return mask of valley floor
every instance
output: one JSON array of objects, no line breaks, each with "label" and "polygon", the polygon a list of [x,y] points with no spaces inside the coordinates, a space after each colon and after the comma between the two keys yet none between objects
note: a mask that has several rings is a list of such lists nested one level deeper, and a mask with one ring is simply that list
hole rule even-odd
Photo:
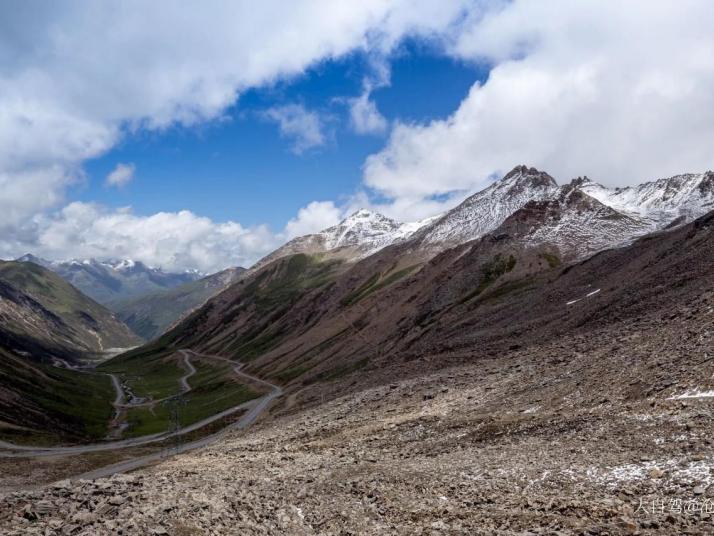
[{"label": "valley floor", "polygon": [[714,530],[714,438],[711,427],[714,405],[711,389],[714,361],[702,359],[699,351],[710,344],[700,333],[687,343],[671,342],[682,354],[673,356],[654,330],[646,337],[630,330],[604,345],[595,337],[516,352],[394,383],[367,388],[311,406],[305,397],[293,397],[304,409],[289,409],[288,396],[268,420],[202,450],[185,454],[138,472],[94,481],[62,482],[40,490],[9,493],[0,498],[0,533],[5,534],[117,534],[206,534],[711,534]]}]

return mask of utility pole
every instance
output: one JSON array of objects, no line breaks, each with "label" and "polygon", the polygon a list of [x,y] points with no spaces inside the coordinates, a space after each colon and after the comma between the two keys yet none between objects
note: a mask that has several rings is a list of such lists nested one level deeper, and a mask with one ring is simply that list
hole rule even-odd
[{"label": "utility pole", "polygon": [[181,428],[181,407],[187,404],[187,400],[180,394],[168,399],[166,403],[169,409],[170,427],[169,431],[173,436],[175,453],[178,454],[180,450],[181,440],[181,435],[178,433]]}]

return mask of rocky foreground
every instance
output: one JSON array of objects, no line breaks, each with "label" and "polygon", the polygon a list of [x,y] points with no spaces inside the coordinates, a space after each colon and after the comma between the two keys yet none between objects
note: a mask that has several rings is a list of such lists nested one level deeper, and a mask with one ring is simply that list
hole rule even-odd
[{"label": "rocky foreground", "polygon": [[[714,363],[709,357],[714,314],[707,300],[666,324],[634,326],[531,349],[514,349],[510,354],[392,384],[383,384],[323,402],[303,410],[289,409],[301,395],[275,409],[274,417],[212,446],[134,473],[95,481],[62,482],[34,491],[8,493],[0,499],[0,533],[10,535],[47,534],[292,534],[714,534],[714,436],[711,425],[714,411]],[[691,327],[688,337],[672,338],[672,330],[681,331],[680,320]]]}]

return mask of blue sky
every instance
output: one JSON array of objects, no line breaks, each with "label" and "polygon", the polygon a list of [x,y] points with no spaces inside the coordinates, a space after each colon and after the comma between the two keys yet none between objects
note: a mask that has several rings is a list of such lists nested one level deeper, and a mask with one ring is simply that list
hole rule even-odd
[{"label": "blue sky", "polygon": [[292,237],[329,227],[361,205],[401,221],[414,221],[443,212],[520,163],[538,167],[562,183],[583,174],[608,186],[625,186],[686,172],[714,169],[714,62],[714,2],[691,0],[681,3],[634,0],[624,3],[559,0],[293,0],[206,0],[199,5],[165,0],[75,0],[66,3],[24,0],[19,10],[16,2],[0,2],[0,258],[13,258],[28,252],[49,258],[132,258],[153,266],[213,271],[232,265],[248,266]]},{"label": "blue sky", "polygon": [[[358,134],[350,127],[348,105],[343,99],[360,95],[364,77],[370,75],[371,69],[365,53],[353,53],[342,59],[322,61],[299,76],[270,85],[249,90],[218,120],[198,126],[175,126],[159,131],[141,131],[127,135],[121,143],[105,154],[84,163],[87,179],[70,194],[76,200],[98,202],[110,207],[131,206],[135,213],[142,215],[187,209],[218,221],[236,220],[250,226],[266,223],[278,231],[302,207],[315,200],[340,200],[353,194],[361,184],[363,163],[368,155],[378,152],[385,142],[386,133]],[[453,114],[475,81],[483,81],[488,73],[486,67],[446,56],[435,47],[415,40],[399,46],[390,60],[390,82],[372,91],[372,98],[381,114],[390,122],[424,123]],[[325,145],[297,154],[290,150],[290,142],[280,135],[277,125],[261,116],[267,108],[298,102],[323,116],[328,139]],[[134,179],[123,188],[108,187],[104,180],[118,163],[132,163],[136,169]]]}]

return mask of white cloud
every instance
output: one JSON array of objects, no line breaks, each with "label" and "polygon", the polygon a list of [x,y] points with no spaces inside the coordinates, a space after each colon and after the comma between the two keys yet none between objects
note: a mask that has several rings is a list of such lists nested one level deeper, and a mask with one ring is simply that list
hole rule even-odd
[{"label": "white cloud", "polygon": [[61,166],[41,167],[31,167],[12,173],[5,172],[0,169],[0,229],[5,234],[11,231],[13,227],[24,223],[31,224],[33,220],[27,216],[32,215],[39,210],[50,208],[63,200],[62,188],[74,182],[78,179],[77,175],[68,174]]},{"label": "white cloud", "polygon": [[347,99],[350,115],[350,123],[354,131],[359,134],[380,134],[386,131],[388,124],[386,119],[379,111],[375,103],[371,98],[371,94],[375,89],[390,85],[391,70],[388,60],[384,55],[378,53],[369,58],[370,73],[363,79],[363,92],[358,97]]},{"label": "white cloud", "polygon": [[33,250],[38,255],[53,258],[94,258],[101,259],[130,258],[141,261],[151,266],[157,266],[172,270],[195,269],[209,272],[236,265],[247,266],[279,245],[283,238],[274,235],[266,226],[246,228],[235,222],[217,223],[188,211],[172,212],[162,212],[148,216],[134,215],[130,209],[110,210],[95,204],[73,202],[57,213],[39,222],[39,230]]},{"label": "white cloud", "polygon": [[306,151],[323,145],[326,140],[323,130],[323,123],[317,112],[309,111],[299,104],[290,104],[282,106],[271,108],[263,113],[266,118],[278,124],[281,135],[291,140],[292,144],[291,149],[295,154],[301,154]]},{"label": "white cloud", "polygon": [[[379,202],[372,206],[400,219],[415,219],[449,207],[466,193],[487,185],[488,177],[521,163],[543,168],[562,181],[582,173],[614,185],[714,167],[714,33],[714,3],[706,0],[605,2],[593,0],[571,1],[369,0],[358,2],[209,1],[190,11],[169,1],[105,3],[81,1],[60,4],[32,3],[0,7],[0,21],[20,32],[0,32],[0,253],[7,255],[34,244],[58,256],[132,256],[149,263],[201,268],[255,258],[279,240],[332,219],[340,211],[328,202],[309,205],[278,236],[261,227],[248,229],[235,222],[217,223],[188,212],[141,216],[74,203],[53,214],[63,202],[67,185],[82,178],[81,163],[112,148],[126,133],[139,129],[162,129],[177,123],[189,125],[218,118],[245,90],[302,74],[307,67],[360,49],[380,61],[406,36],[415,35],[437,42],[456,58],[493,65],[487,81],[475,85],[449,118],[424,124],[394,124],[386,147],[365,162],[364,184]],[[288,106],[272,116],[300,152],[325,143],[324,126],[315,112]],[[388,69],[380,75],[378,68],[352,103],[353,127],[372,133],[382,128],[381,115],[370,98],[373,87],[388,80]],[[62,232],[78,240],[62,239]]]},{"label": "white cloud", "polygon": [[375,103],[371,100],[369,91],[365,90],[360,96],[350,100],[350,118],[353,129],[359,134],[376,134],[383,133],[387,128],[387,121],[377,108]]},{"label": "white cloud", "polygon": [[[165,0],[149,2],[130,0],[114,3],[83,0],[62,4],[29,0],[20,4],[0,5],[2,27],[18,30],[0,32],[0,226],[2,230],[0,253],[9,256],[39,240],[40,221],[63,202],[67,185],[81,177],[81,163],[111,149],[124,135],[142,129],[163,129],[175,124],[189,125],[218,118],[248,89],[302,74],[309,66],[359,50],[385,54],[406,35],[430,36],[443,31],[459,18],[468,0],[447,0],[436,3],[426,0],[366,0],[359,2],[265,0],[259,3],[248,0],[209,0],[196,7]],[[286,123],[286,134],[298,136],[297,151],[316,146],[325,141],[318,122],[309,116],[306,124],[294,117]],[[84,233],[85,243],[102,245]],[[111,214],[102,212],[101,221],[106,224]],[[52,223],[55,230],[63,219]],[[100,226],[90,226],[98,234]],[[244,234],[244,241],[255,234]]]},{"label": "white cloud", "polygon": [[456,57],[493,64],[487,82],[474,85],[452,117],[424,124],[396,124],[386,147],[366,160],[364,184],[398,204],[434,204],[433,197],[477,190],[488,184],[488,178],[523,162],[546,170],[562,181],[584,174],[611,185],[624,185],[689,171],[701,171],[714,168],[714,33],[714,2],[691,0],[675,3],[663,1],[601,2],[596,0],[575,3],[567,0],[539,2],[517,0],[487,14],[479,13],[464,22],[465,31],[454,36],[449,49]]},{"label": "white cloud", "polygon": [[128,164],[118,163],[112,172],[109,173],[105,181],[106,185],[120,188],[125,186],[134,179],[135,171],[135,165],[130,163]]},{"label": "white cloud", "polygon": [[286,226],[284,234],[287,240],[295,237],[314,233],[337,224],[344,217],[344,211],[340,209],[331,201],[318,202],[314,201],[299,210],[297,216],[289,221]]}]

